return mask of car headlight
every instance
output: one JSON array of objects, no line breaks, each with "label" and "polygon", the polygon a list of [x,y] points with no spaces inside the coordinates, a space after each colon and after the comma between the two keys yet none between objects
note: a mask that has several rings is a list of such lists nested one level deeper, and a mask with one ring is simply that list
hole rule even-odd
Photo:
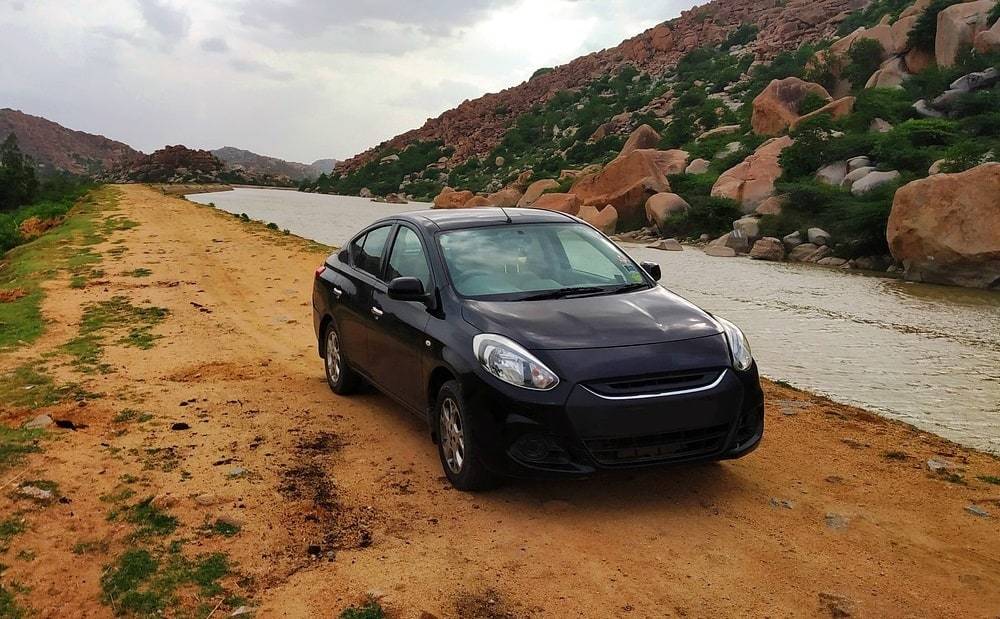
[{"label": "car headlight", "polygon": [[474,353],[484,369],[502,381],[519,387],[536,390],[548,390],[554,388],[560,380],[554,373],[523,347],[508,338],[493,334],[479,334],[473,338]]},{"label": "car headlight", "polygon": [[753,362],[752,354],[748,340],[742,331],[734,324],[722,318],[715,317],[716,320],[724,330],[725,336],[729,346],[734,368],[739,371],[744,371],[750,368]]}]

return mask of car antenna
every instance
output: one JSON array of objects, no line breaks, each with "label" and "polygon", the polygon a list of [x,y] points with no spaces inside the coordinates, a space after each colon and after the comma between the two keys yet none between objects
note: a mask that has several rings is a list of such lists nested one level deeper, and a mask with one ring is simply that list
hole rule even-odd
[{"label": "car antenna", "polygon": [[500,209],[503,213],[506,218],[506,223],[512,223],[512,220],[510,216],[503,207],[499,207]]}]

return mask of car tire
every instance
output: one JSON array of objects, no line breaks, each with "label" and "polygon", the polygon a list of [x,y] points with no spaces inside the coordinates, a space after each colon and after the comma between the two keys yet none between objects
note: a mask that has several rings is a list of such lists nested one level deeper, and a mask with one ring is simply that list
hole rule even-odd
[{"label": "car tire", "polygon": [[469,437],[467,419],[469,409],[464,399],[460,385],[457,381],[452,380],[445,383],[439,390],[435,407],[435,419],[439,457],[446,476],[455,488],[462,491],[474,491],[490,489],[498,485],[498,478],[485,467],[478,456],[476,445]]},{"label": "car tire", "polygon": [[326,379],[331,390],[338,395],[348,395],[357,391],[362,379],[350,366],[343,353],[340,337],[335,325],[331,322],[327,326],[324,333],[324,363]]}]

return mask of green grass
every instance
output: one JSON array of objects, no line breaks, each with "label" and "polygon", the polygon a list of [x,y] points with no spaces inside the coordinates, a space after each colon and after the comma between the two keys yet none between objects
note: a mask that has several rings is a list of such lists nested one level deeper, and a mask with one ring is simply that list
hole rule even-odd
[{"label": "green grass", "polygon": [[149,413],[139,411],[135,409],[127,408],[119,412],[112,420],[114,423],[126,423],[134,421],[139,423],[143,423],[152,419],[153,415]]},{"label": "green grass", "polygon": [[17,603],[13,593],[0,584],[0,617],[7,619],[21,619],[27,617],[27,611]]},{"label": "green grass", "polygon": [[123,275],[132,277],[137,278],[142,278],[150,276],[152,272],[149,268],[138,268],[131,271],[127,271],[123,273]]},{"label": "green grass", "polygon": [[153,497],[149,497],[125,509],[123,514],[126,521],[137,526],[133,536],[138,537],[166,536],[174,532],[178,525],[178,520],[173,516],[159,509],[152,505]]},{"label": "green grass", "polygon": [[384,611],[376,600],[369,598],[365,603],[357,607],[352,606],[343,610],[339,615],[340,619],[383,619],[385,615]]},{"label": "green grass", "polygon": [[81,287],[86,285],[87,276],[102,257],[86,248],[105,239],[96,231],[99,212],[117,203],[117,191],[107,188],[101,188],[91,192],[71,209],[64,223],[32,241],[14,248],[0,259],[0,290],[22,288],[28,293],[23,297],[9,303],[0,303],[0,351],[16,348],[35,341],[45,331],[45,323],[40,309],[44,296],[41,284],[55,277],[63,270],[70,272],[72,286]]},{"label": "green grass", "polygon": [[128,328],[129,332],[115,342],[127,346],[132,346],[145,350],[151,348],[158,337],[151,333],[151,329],[167,315],[167,310],[159,307],[140,307],[133,305],[126,297],[116,296],[110,299],[86,306],[81,322],[78,335],[61,348],[73,358],[73,365],[85,373],[105,372],[110,371],[110,366],[102,362],[105,333],[109,331],[115,331]]},{"label": "green grass", "polygon": [[0,472],[4,472],[21,463],[27,454],[39,452],[38,442],[44,435],[44,430],[33,430],[17,428],[10,428],[6,426],[0,425]]},{"label": "green grass", "polygon": [[239,525],[222,519],[217,519],[214,523],[206,522],[201,528],[202,531],[210,535],[216,534],[228,537],[234,536],[240,532],[241,528]]},{"label": "green grass", "polygon": [[1000,485],[1000,476],[982,475],[977,477],[978,480],[991,484]]},{"label": "green grass", "polygon": [[26,363],[0,375],[0,403],[15,408],[37,408],[55,404],[69,397],[77,395],[81,392],[76,385],[58,385],[45,372],[43,366],[35,363]]},{"label": "green grass", "polygon": [[165,551],[142,549],[132,549],[124,553],[115,564],[109,568],[101,579],[103,601],[112,605],[118,614],[155,615],[169,607],[173,616],[189,596],[180,597],[180,592],[193,589],[200,597],[217,596],[226,593],[219,581],[231,572],[227,557],[220,553],[200,555],[192,559],[184,556],[178,543]]},{"label": "green grass", "polygon": [[0,521],[0,553],[7,551],[13,538],[26,530],[26,525],[23,519],[15,515]]}]

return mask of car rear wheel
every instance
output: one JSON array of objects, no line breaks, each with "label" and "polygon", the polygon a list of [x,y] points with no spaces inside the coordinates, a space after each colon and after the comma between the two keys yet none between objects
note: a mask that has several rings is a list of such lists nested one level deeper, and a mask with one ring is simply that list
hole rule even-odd
[{"label": "car rear wheel", "polygon": [[344,356],[340,336],[332,322],[326,328],[324,338],[324,363],[328,385],[333,392],[342,395],[347,395],[356,391],[360,383],[360,376],[349,367]]},{"label": "car rear wheel", "polygon": [[439,455],[446,476],[454,487],[463,491],[471,491],[488,489],[497,485],[498,479],[480,462],[475,444],[470,438],[467,421],[467,408],[458,382],[453,380],[445,383],[439,391],[436,406],[436,417]]}]

